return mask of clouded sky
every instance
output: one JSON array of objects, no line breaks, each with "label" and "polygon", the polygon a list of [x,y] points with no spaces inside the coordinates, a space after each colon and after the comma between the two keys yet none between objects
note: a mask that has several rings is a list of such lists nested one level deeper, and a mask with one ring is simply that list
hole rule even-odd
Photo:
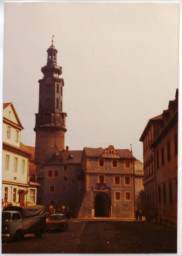
[{"label": "clouded sky", "polygon": [[69,145],[70,149],[81,149],[85,146],[90,147],[105,147],[112,145],[116,148],[129,148],[132,143],[133,154],[142,161],[142,144],[139,139],[149,119],[162,113],[168,106],[169,100],[175,99],[175,92],[178,85],[178,72],[179,4],[175,3],[71,3],[33,3],[5,3],[4,54],[4,102],[13,102],[14,106],[25,129],[22,133],[22,142],[27,145],[35,146],[35,132],[33,131],[35,123],[35,114],[38,110],[38,98],[39,86],[38,81],[43,76],[40,70],[46,63],[47,55],[46,51],[51,44],[51,36],[55,35],[54,44],[58,51],[58,65],[63,67],[63,76],[65,83],[63,97],[63,109],[67,114],[67,132],[65,138],[65,145]]}]

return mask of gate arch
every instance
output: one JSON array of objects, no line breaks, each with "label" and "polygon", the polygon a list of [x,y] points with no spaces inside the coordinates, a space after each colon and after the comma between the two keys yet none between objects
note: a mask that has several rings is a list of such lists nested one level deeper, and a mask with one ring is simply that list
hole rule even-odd
[{"label": "gate arch", "polygon": [[95,217],[108,217],[110,216],[111,200],[109,196],[105,193],[99,193],[95,195],[94,201]]}]

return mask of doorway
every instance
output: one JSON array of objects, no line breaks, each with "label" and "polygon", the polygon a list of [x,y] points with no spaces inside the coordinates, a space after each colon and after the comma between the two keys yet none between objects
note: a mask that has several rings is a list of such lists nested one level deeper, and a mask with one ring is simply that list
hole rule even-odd
[{"label": "doorway", "polygon": [[110,215],[110,211],[111,201],[109,196],[105,193],[98,193],[95,197],[94,201],[95,217],[109,217]]}]

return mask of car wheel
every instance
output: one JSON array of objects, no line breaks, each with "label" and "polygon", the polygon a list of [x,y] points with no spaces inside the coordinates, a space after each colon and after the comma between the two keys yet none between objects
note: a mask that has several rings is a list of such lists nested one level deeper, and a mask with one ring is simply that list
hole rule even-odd
[{"label": "car wheel", "polygon": [[24,235],[23,236],[22,230],[21,232],[20,230],[16,232],[14,238],[15,241],[19,241],[23,239]]},{"label": "car wheel", "polygon": [[40,238],[42,234],[39,230],[38,232],[35,233],[36,238]]}]

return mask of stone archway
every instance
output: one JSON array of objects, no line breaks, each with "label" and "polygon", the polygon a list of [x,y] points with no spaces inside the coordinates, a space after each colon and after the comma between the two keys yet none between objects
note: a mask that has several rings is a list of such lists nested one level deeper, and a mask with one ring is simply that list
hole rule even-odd
[{"label": "stone archway", "polygon": [[107,194],[103,192],[104,193],[98,193],[95,197],[94,201],[95,217],[109,217],[110,215],[111,202],[110,198]]}]

